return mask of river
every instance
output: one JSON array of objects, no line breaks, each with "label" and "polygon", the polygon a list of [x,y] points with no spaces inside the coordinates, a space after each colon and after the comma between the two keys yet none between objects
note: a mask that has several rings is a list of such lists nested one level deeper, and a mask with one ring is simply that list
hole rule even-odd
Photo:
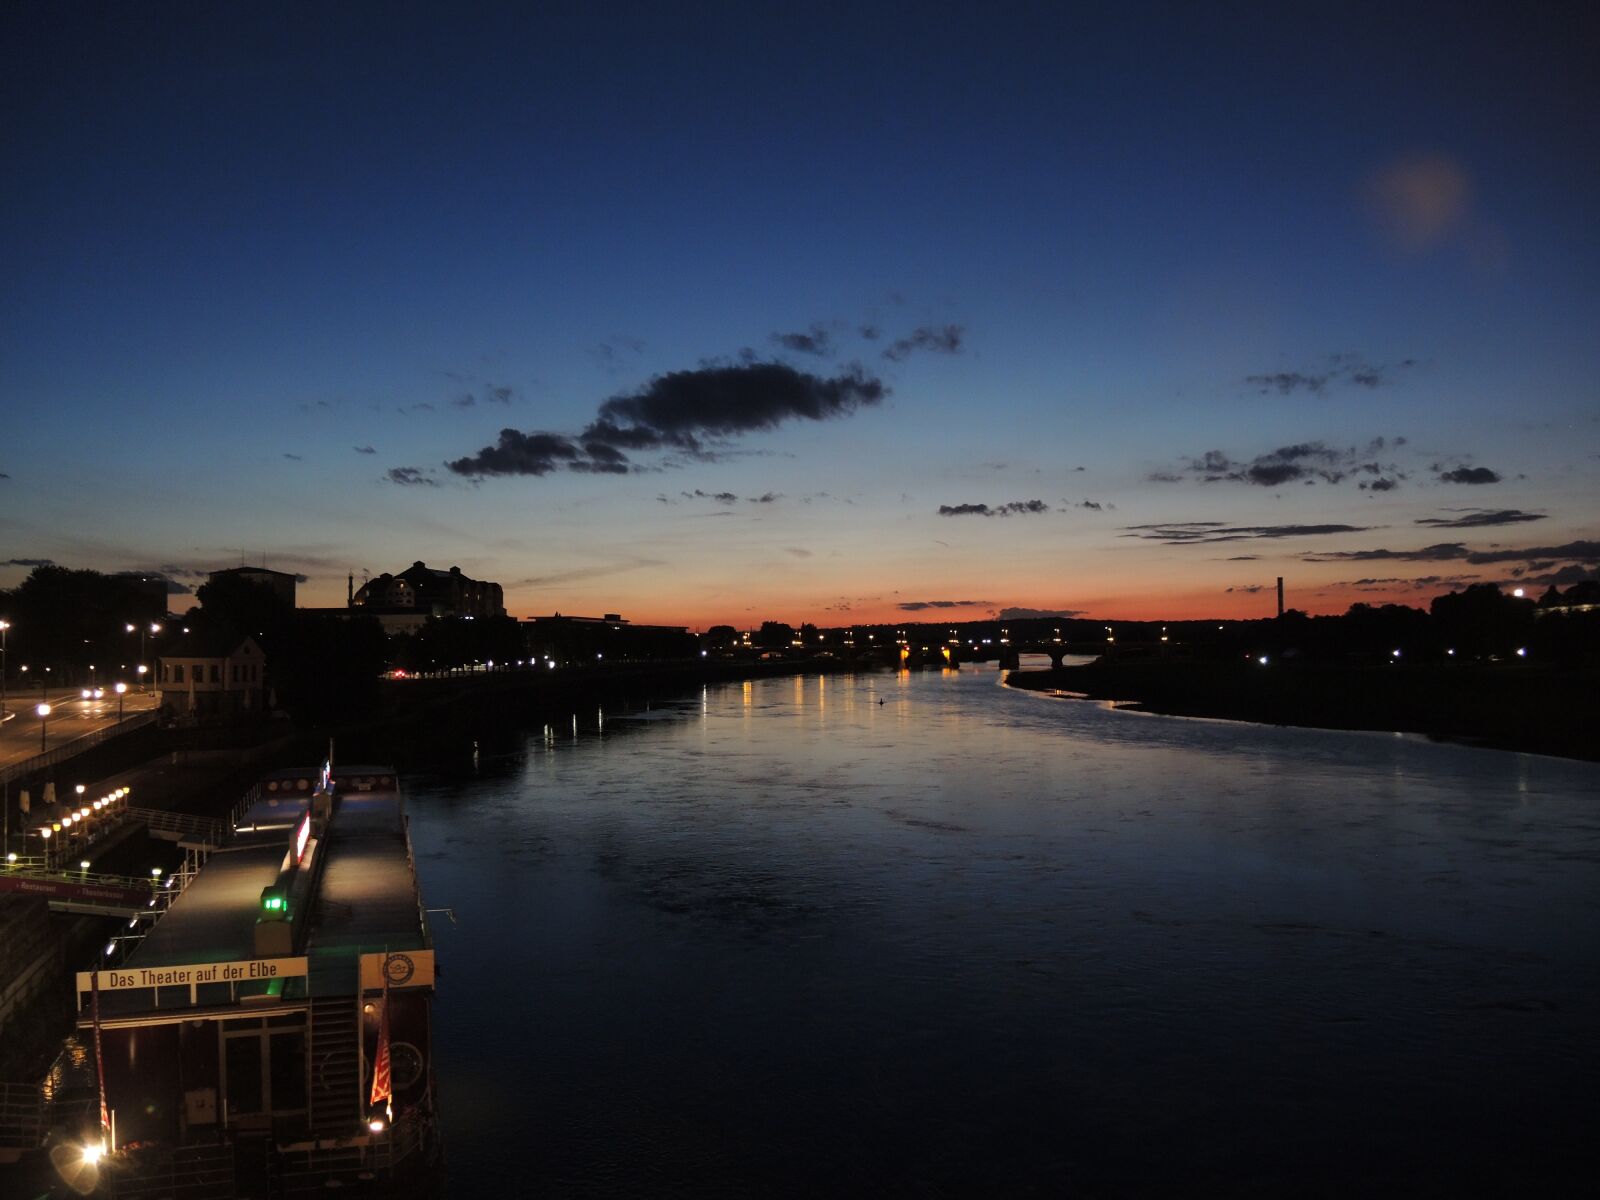
[{"label": "river", "polygon": [[1235,1194],[1534,1193],[1592,1177],[1589,1148],[1600,1109],[1600,766],[1388,736],[1154,717],[1003,688],[992,666],[955,671],[773,679],[719,686],[633,712],[587,709],[557,724],[484,740],[470,768],[414,773],[406,786],[426,901],[453,908],[458,924],[437,916],[436,1059],[453,1195],[829,1195],[846,1190],[920,1196],[1192,1194],[1212,1182]]}]

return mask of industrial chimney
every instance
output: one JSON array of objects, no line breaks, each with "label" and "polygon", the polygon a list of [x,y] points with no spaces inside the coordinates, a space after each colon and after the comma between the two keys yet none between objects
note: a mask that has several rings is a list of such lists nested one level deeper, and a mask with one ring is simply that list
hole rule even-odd
[{"label": "industrial chimney", "polygon": [[1277,615],[1281,618],[1284,614],[1284,581],[1282,576],[1277,577]]}]

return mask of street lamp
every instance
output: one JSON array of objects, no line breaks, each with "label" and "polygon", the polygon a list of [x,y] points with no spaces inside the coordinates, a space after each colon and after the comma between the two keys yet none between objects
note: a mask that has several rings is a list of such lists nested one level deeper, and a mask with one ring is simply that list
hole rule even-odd
[{"label": "street lamp", "polygon": [[117,696],[118,704],[118,717],[119,723],[123,718],[123,710],[124,696],[128,689],[126,683],[118,681],[114,686],[114,690]]},{"label": "street lamp", "polygon": [[144,677],[147,671],[145,663],[146,652],[146,632],[153,636],[159,634],[162,630],[160,623],[150,622],[147,627],[142,623],[137,627],[130,623],[125,624],[125,630],[130,634],[137,628],[140,636],[140,662],[138,670],[142,690],[144,685]]},{"label": "street lamp", "polygon": [[41,722],[41,754],[46,750],[46,739],[47,719],[53,709],[50,704],[41,702],[36,706],[35,711]]},{"label": "street lamp", "polygon": [[6,704],[6,675],[7,671],[6,648],[6,634],[10,627],[10,622],[0,619],[0,721],[3,721],[7,711]]}]

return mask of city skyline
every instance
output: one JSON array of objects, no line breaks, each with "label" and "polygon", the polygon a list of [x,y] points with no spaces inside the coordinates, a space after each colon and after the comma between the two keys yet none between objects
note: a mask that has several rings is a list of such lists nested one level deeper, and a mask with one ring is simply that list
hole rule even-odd
[{"label": "city skyline", "polygon": [[31,5],[4,14],[6,353],[0,360],[0,587],[14,587],[36,563],[166,574],[177,610],[210,570],[251,562],[302,575],[301,604],[342,604],[347,582],[423,561],[501,583],[511,613],[604,612],[675,626],[970,620],[1013,611],[1147,620],[1271,615],[1282,575],[1291,607],[1327,614],[1360,602],[1418,604],[1472,582],[1565,587],[1600,567],[1600,374],[1594,17],[1578,6],[1499,12],[1430,6],[1308,13],[1249,7],[1231,25],[1175,5],[1121,15],[881,6],[843,16],[707,7],[692,19],[651,9],[474,7],[450,16],[411,5],[168,13]]}]

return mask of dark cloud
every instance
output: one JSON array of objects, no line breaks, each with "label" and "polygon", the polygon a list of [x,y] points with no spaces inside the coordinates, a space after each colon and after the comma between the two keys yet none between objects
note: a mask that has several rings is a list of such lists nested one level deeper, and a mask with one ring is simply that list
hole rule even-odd
[{"label": "dark cloud", "polygon": [[1415,524],[1427,526],[1455,528],[1472,528],[1510,525],[1546,519],[1547,514],[1526,512],[1521,510],[1497,510],[1477,509],[1464,511],[1460,516],[1445,518],[1424,518],[1415,520]]},{"label": "dark cloud", "polygon": [[1108,508],[1114,508],[1114,506],[1107,503],[1097,502],[1086,499],[1075,506],[1077,507],[1093,511],[1102,511]]},{"label": "dark cloud", "polygon": [[[742,499],[736,493],[728,492],[711,493],[700,489],[680,491],[679,496],[686,500],[708,500],[722,504],[734,504]],[[784,498],[784,494],[769,491],[758,496],[743,497],[744,502],[752,504],[767,505],[776,503]],[[658,494],[657,501],[664,504],[674,504],[678,502],[664,494]],[[812,497],[802,497],[802,502],[808,502]]]},{"label": "dark cloud", "polygon": [[1413,578],[1399,577],[1365,578],[1352,581],[1335,583],[1326,586],[1338,588],[1351,588],[1367,591],[1385,591],[1397,586],[1418,590],[1436,590],[1441,587],[1450,587],[1458,584],[1475,581],[1478,577],[1471,575],[1427,575]]},{"label": "dark cloud", "polygon": [[961,353],[964,335],[964,328],[955,324],[941,327],[923,326],[890,344],[883,352],[884,357],[897,362],[902,361],[917,351],[951,354]]},{"label": "dark cloud", "polygon": [[630,473],[631,468],[625,460],[611,459],[600,457],[586,460],[577,460],[568,464],[568,470],[578,473],[623,475]]},{"label": "dark cloud", "polygon": [[1223,561],[1256,561],[1261,557],[1257,555],[1239,555],[1237,556],[1231,556]]},{"label": "dark cloud", "polygon": [[1547,546],[1518,549],[1497,549],[1475,552],[1467,555],[1467,561],[1475,565],[1547,559],[1554,561],[1575,561],[1591,564],[1600,563],[1600,542],[1583,540],[1571,542],[1558,546]]},{"label": "dark cloud", "polygon": [[282,453],[283,458],[294,461],[303,461],[302,455],[286,452]]},{"label": "dark cloud", "polygon": [[863,323],[857,330],[859,336],[865,340],[872,341],[878,340],[882,335],[882,331],[877,325],[869,323]]},{"label": "dark cloud", "polygon": [[663,446],[696,451],[701,437],[728,437],[774,428],[789,420],[822,421],[850,414],[860,407],[878,404],[887,392],[883,384],[857,366],[830,379],[800,371],[785,364],[773,362],[736,365],[716,365],[658,376],[636,393],[610,398],[600,406],[596,420],[582,435],[627,448]]},{"label": "dark cloud", "polygon": [[1128,531],[1120,536],[1151,540],[1173,545],[1210,544],[1259,539],[1275,539],[1369,531],[1371,527],[1361,527],[1342,524],[1293,524],[1254,526],[1232,526],[1219,522],[1168,522],[1125,527]]},{"label": "dark cloud", "polygon": [[900,602],[897,606],[900,610],[909,612],[924,611],[932,609],[945,609],[975,607],[991,607],[993,602],[986,600],[937,600],[929,601]]},{"label": "dark cloud", "polygon": [[827,328],[819,324],[813,323],[807,332],[773,333],[769,339],[791,351],[823,357],[830,355],[832,351],[831,336]]},{"label": "dark cloud", "polygon": [[631,467],[625,455],[610,444],[592,440],[585,441],[583,449],[589,456],[588,461],[576,460],[569,463],[569,470],[595,473],[627,474]]},{"label": "dark cloud", "polygon": [[[1395,486],[1393,480],[1406,478],[1396,466],[1362,460],[1392,445],[1380,436],[1363,447],[1333,448],[1319,441],[1284,445],[1247,461],[1234,459],[1222,450],[1214,449],[1184,460],[1182,470],[1204,482],[1241,482],[1257,486],[1276,487],[1292,482],[1336,484],[1357,473],[1390,476],[1380,491]],[[1185,476],[1167,471],[1150,474],[1149,480],[1161,482],[1177,482]],[[1406,441],[1398,437],[1392,444],[1398,446]]]},{"label": "dark cloud", "polygon": [[437,481],[429,477],[424,468],[412,466],[403,466],[389,469],[386,473],[387,479],[394,483],[405,486],[437,486]]},{"label": "dark cloud", "polygon": [[1309,374],[1298,371],[1251,375],[1245,377],[1246,383],[1260,388],[1262,392],[1275,391],[1281,395],[1289,395],[1296,391],[1303,390],[1318,394],[1323,392],[1330,378],[1328,374]]},{"label": "dark cloud", "polygon": [[808,558],[813,557],[813,553],[809,550],[798,547],[784,547],[784,552],[798,558]]},{"label": "dark cloud", "polygon": [[1474,485],[1493,484],[1501,481],[1503,477],[1491,469],[1484,467],[1475,467],[1459,466],[1452,470],[1441,472],[1438,477],[1441,482]]},{"label": "dark cloud", "polygon": [[[484,448],[476,454],[448,462],[448,469],[457,474],[475,476],[498,475],[543,475],[579,459],[580,451],[570,439],[560,435],[541,432],[526,433],[510,428],[501,429],[497,443]],[[395,470],[416,472],[418,468],[398,468]],[[396,478],[395,482],[415,482]]]},{"label": "dark cloud", "polygon": [[1462,543],[1443,543],[1412,550],[1398,550],[1381,549],[1335,552],[1319,552],[1302,556],[1308,562],[1363,561],[1446,561],[1468,559],[1469,552]]},{"label": "dark cloud", "polygon": [[941,505],[938,510],[938,515],[949,517],[972,515],[987,517],[1008,517],[1014,515],[1036,515],[1050,512],[1049,506],[1041,500],[1034,499],[1025,501],[1015,501],[993,506],[983,503],[972,503],[953,505]]},{"label": "dark cloud", "polygon": [[1398,488],[1398,481],[1394,479],[1381,477],[1370,481],[1363,481],[1358,484],[1360,489],[1376,492],[1384,492]]},{"label": "dark cloud", "polygon": [[705,445],[776,427],[787,421],[828,421],[881,401],[889,392],[882,383],[856,366],[828,380],[782,363],[717,364],[657,376],[636,392],[611,398],[600,406],[594,419],[575,439],[562,434],[502,429],[497,444],[445,464],[458,475],[545,475],[558,467],[620,474],[634,468],[625,451],[679,451],[699,461],[715,461],[719,454]]},{"label": "dark cloud", "polygon": [[7,560],[5,565],[23,566],[32,568],[41,567],[51,567],[59,565],[53,560],[46,558],[12,558]]},{"label": "dark cloud", "polygon": [[1045,610],[1021,607],[1002,608],[996,615],[996,619],[1003,620],[1052,619],[1071,619],[1086,615],[1087,610],[1071,610],[1067,609]]},{"label": "dark cloud", "polygon": [[328,400],[318,400],[314,402],[303,402],[297,405],[301,412],[312,413],[331,410],[333,406]]},{"label": "dark cloud", "polygon": [[354,452],[365,455],[374,455],[378,452],[370,445],[364,446],[357,446],[353,447]]},{"label": "dark cloud", "polygon": [[1540,585],[1566,586],[1595,579],[1597,573],[1592,569],[1575,564],[1570,564],[1552,572],[1526,575],[1518,581],[1523,584]]},{"label": "dark cloud", "polygon": [[477,401],[474,395],[467,393],[454,398],[450,403],[456,407],[465,408],[476,406]]},{"label": "dark cloud", "polygon": [[1325,366],[1316,369],[1283,371],[1245,376],[1244,382],[1256,388],[1263,394],[1289,395],[1300,392],[1321,396],[1331,383],[1344,383],[1368,389],[1375,389],[1391,381],[1394,372],[1416,366],[1416,360],[1408,358],[1394,364],[1372,365],[1357,355],[1347,354],[1329,355]]},{"label": "dark cloud", "polygon": [[502,430],[496,443],[445,465],[456,474],[474,477],[494,475],[543,475],[560,468],[581,472],[621,474],[634,469],[626,451],[676,451],[702,462],[720,457],[702,439],[719,442],[748,433],[774,428],[790,420],[830,420],[880,402],[889,389],[858,366],[827,379],[778,362],[761,362],[735,365],[719,364],[657,376],[637,392],[612,397],[599,406],[596,417],[576,438],[545,431]]},{"label": "dark cloud", "polygon": [[662,560],[639,557],[613,564],[578,568],[544,575],[525,578],[517,581],[513,587],[543,587],[607,577],[635,570],[661,567],[669,565]]},{"label": "dark cloud", "polygon": [[1266,585],[1256,584],[1225,588],[1225,593],[1233,593],[1256,594],[1261,592],[1266,589]]},{"label": "dark cloud", "polygon": [[485,398],[487,402],[508,405],[512,402],[514,393],[511,387],[491,384],[486,386]]},{"label": "dark cloud", "polygon": [[434,405],[428,402],[418,402],[410,405],[397,406],[396,413],[405,414],[420,411],[430,412],[434,411]]}]

